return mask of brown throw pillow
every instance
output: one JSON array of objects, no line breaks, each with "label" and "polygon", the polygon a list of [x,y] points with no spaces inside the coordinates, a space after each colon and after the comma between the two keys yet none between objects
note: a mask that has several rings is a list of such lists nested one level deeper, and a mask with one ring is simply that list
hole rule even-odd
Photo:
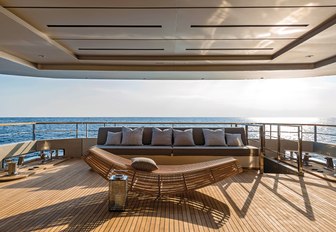
[{"label": "brown throw pillow", "polygon": [[144,171],[153,171],[158,169],[157,165],[156,165],[155,161],[149,158],[141,157],[136,157],[131,159],[132,163],[131,165],[134,169]]}]

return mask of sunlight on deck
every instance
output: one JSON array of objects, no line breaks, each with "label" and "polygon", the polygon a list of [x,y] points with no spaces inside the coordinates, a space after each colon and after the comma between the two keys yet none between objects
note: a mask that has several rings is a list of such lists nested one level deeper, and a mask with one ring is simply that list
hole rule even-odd
[{"label": "sunlight on deck", "polygon": [[333,231],[336,226],[336,184],[327,182],[310,175],[303,177],[281,174],[265,174],[261,176],[255,171],[246,171],[239,175],[191,193],[182,197],[168,197],[158,200],[151,197],[129,194],[127,210],[120,213],[107,211],[107,182],[95,173],[81,160],[71,160],[60,164],[49,170],[19,181],[4,183],[0,183],[0,231],[34,231],[38,230],[51,231],[152,231]]}]

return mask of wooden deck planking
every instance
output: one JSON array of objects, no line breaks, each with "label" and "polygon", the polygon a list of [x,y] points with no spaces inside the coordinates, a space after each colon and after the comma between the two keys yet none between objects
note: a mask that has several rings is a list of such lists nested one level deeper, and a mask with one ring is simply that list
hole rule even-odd
[{"label": "wooden deck planking", "polygon": [[190,193],[184,197],[165,197],[159,200],[152,197],[140,196],[130,193],[126,212],[109,212],[107,208],[107,182],[94,172],[90,171],[84,162],[80,160],[70,160],[29,178],[0,184],[0,231],[109,231],[113,230],[118,231],[193,231],[201,232],[224,231],[334,231],[336,227],[336,184],[322,180],[309,174],[304,177],[282,174],[265,174],[261,176],[254,171],[248,171],[218,183]]}]

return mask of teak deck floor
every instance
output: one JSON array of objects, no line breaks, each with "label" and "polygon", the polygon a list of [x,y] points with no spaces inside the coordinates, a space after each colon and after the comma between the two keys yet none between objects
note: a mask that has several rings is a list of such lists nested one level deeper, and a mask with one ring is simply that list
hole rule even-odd
[{"label": "teak deck floor", "polygon": [[327,182],[309,174],[302,178],[294,175],[276,174],[270,174],[258,175],[256,171],[246,171],[239,175],[191,193],[184,198],[178,197],[163,198],[158,200],[144,196],[129,195],[127,210],[120,213],[107,211],[107,195],[108,183],[94,172],[90,171],[88,166],[81,160],[69,160],[43,172],[22,180],[4,183],[0,183],[0,231],[166,231],[266,231],[336,231],[336,184]]}]

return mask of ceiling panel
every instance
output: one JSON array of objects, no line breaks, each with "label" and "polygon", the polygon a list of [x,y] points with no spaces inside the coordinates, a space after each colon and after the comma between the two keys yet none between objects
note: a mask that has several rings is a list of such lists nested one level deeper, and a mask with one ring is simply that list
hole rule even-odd
[{"label": "ceiling panel", "polygon": [[308,41],[292,49],[283,55],[275,59],[273,62],[289,63],[292,62],[302,62],[307,63],[316,62],[321,60],[335,55],[336,51],[336,24],[326,30],[308,40]]},{"label": "ceiling panel", "polygon": [[[316,26],[336,13],[336,7],[334,8],[299,8],[295,9],[291,8],[277,8],[265,10],[260,8],[252,9],[198,9],[178,10],[178,22],[176,32],[177,37],[183,37],[204,39],[235,39],[264,38],[296,38]],[[236,27],[218,27],[192,28],[191,25],[213,25],[238,26]],[[294,24],[299,26],[289,26],[285,26]]]},{"label": "ceiling panel", "polygon": [[[130,9],[34,9],[10,9],[16,14],[53,38],[72,39],[99,39],[103,38],[120,39],[129,39],[133,38],[146,39],[154,39],[158,38],[165,39],[171,38],[196,39],[240,39],[263,38],[297,38],[331,16],[336,12],[336,8],[298,8],[293,10],[293,8],[277,8],[266,10],[260,8],[246,9],[237,8],[233,9],[145,9],[138,10]],[[162,26],[162,28],[116,28],[112,26],[123,26],[122,25],[133,26],[142,26],[151,25]],[[239,27],[222,28],[220,27],[208,28],[192,28],[191,25],[199,25],[212,26],[216,25],[235,26]],[[46,25],[74,25],[74,27],[49,27]],[[75,27],[78,26],[93,26],[84,28]],[[99,25],[112,27],[93,27]],[[297,26],[287,26],[292,24],[297,24]]]},{"label": "ceiling panel", "polygon": [[39,63],[39,62],[48,63],[58,62],[61,60],[65,62],[73,62],[77,60],[73,57],[59,49],[21,25],[11,19],[0,13],[0,28],[3,28],[0,38],[0,48],[1,50],[10,54],[29,61]]},{"label": "ceiling panel", "polygon": [[[35,63],[39,69],[55,69],[54,71],[36,70],[29,72],[37,76],[45,75],[56,77],[64,77],[56,71],[66,72],[68,76],[74,73],[76,78],[80,72],[88,76],[96,75],[100,78],[118,78],[138,78],[129,71],[142,72],[147,75],[151,72],[183,70],[185,74],[195,70],[213,70],[205,74],[210,76],[215,71],[222,70],[223,79],[230,79],[229,74],[233,77],[247,78],[251,70],[265,71],[270,77],[278,77],[286,73],[285,69],[303,69],[295,72],[298,76],[305,76],[308,72],[312,75],[321,75],[321,73],[336,73],[334,63],[314,70],[318,61],[335,56],[336,25],[321,32],[317,28],[325,29],[336,22],[336,1],[323,0],[319,1],[297,0],[257,0],[253,1],[239,0],[213,0],[209,1],[193,0],[177,0],[171,1],[155,0],[96,0],[66,0],[53,1],[45,0],[0,0],[0,12],[0,48],[3,52],[0,58],[0,73],[7,73],[6,61],[26,63],[23,59]],[[189,77],[199,78],[202,73],[194,72]],[[326,27],[317,27],[328,19],[330,19]],[[20,62],[15,59],[12,55],[22,58]],[[159,76],[167,79],[170,73]],[[21,72],[12,69],[13,74]],[[277,58],[271,60],[272,55]],[[117,56],[130,56],[124,58]],[[129,77],[123,73],[129,73]]]},{"label": "ceiling panel", "polygon": [[[68,9],[16,9],[14,12],[22,18],[50,36],[54,38],[88,39],[89,38],[93,39],[110,38],[118,39],[127,38],[161,38],[174,37],[175,31],[175,26],[176,10],[148,10],[144,9],[138,10],[122,10],[100,9],[96,10],[88,9],[78,9],[74,10]],[[94,25],[91,27],[49,27],[46,25],[72,25],[87,26]],[[127,28],[119,28],[124,25]],[[161,28],[155,27],[150,26],[161,26]],[[148,29],[144,26],[149,25]],[[141,28],[137,28],[137,26],[141,26]],[[98,27],[100,26],[107,26],[105,27]]]},{"label": "ceiling panel", "polygon": [[[231,40],[59,40],[59,42],[63,44],[78,55],[138,55],[140,51],[142,55],[231,55],[251,55],[260,54],[269,55],[275,52],[293,40],[277,40],[276,42],[272,40],[245,40],[241,41]],[[144,49],[165,49],[163,50],[146,50]],[[125,49],[135,49],[133,50],[127,50]]]},{"label": "ceiling panel", "polygon": [[139,55],[140,52],[143,55],[173,55],[175,48],[175,40],[60,40],[58,41],[66,46],[74,52],[79,55]]},{"label": "ceiling panel", "polygon": [[256,1],[238,0],[213,0],[209,1],[199,0],[169,0],[171,1],[163,0],[94,0],[96,1],[88,0],[42,0],[0,0],[0,4],[7,6],[30,6],[41,7],[39,6],[48,7],[65,7],[63,6],[72,7],[127,7],[125,6],[132,7],[237,7],[242,6],[246,7],[265,6],[312,6],[335,5],[335,0],[283,0],[279,1],[275,0],[260,0]]}]

